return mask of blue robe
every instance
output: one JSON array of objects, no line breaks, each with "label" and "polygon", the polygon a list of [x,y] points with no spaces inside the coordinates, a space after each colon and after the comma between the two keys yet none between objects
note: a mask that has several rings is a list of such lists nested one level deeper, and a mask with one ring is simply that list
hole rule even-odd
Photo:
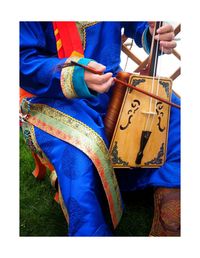
[{"label": "blue robe", "polygon": [[[92,92],[83,92],[83,96],[67,99],[60,86],[61,71],[55,67],[66,62],[66,58],[59,59],[57,55],[56,43],[52,23],[50,22],[20,22],[20,87],[37,96],[27,100],[31,103],[38,103],[47,105],[82,122],[84,124],[88,126],[102,138],[108,148],[108,143],[105,133],[103,120],[105,116],[110,96],[110,92],[102,94],[96,94]],[[52,163],[56,171],[64,202],[67,208],[69,215],[69,236],[107,236],[112,235],[111,228],[105,218],[105,209],[104,192],[97,172],[94,165],[89,157],[79,149],[72,145],[36,127],[35,126],[34,132],[37,143],[46,156]],[[121,70],[120,65],[121,41],[121,29],[124,28],[124,32],[126,36],[133,38],[138,46],[148,48],[148,41],[146,38],[146,46],[142,42],[142,35],[147,28],[148,24],[144,22],[99,22],[87,26],[82,30],[84,55],[88,60],[92,59],[106,66],[106,72],[112,72],[114,76]],[[116,170],[116,175],[120,189],[124,191],[140,189],[151,186],[155,187],[159,186],[166,187],[180,187],[180,111],[172,106],[171,111],[167,157],[165,164],[161,168],[155,169],[150,169]],[[173,92],[172,97],[172,102],[180,104],[179,98]],[[81,92],[79,87],[76,92]],[[82,86],[83,82],[79,82]]]}]

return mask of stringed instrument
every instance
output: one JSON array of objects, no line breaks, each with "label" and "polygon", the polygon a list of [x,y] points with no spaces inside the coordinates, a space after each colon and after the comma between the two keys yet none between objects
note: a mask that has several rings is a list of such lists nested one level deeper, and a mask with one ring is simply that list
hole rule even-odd
[{"label": "stringed instrument", "polygon": [[[159,41],[155,40],[154,39],[157,29],[161,26],[161,22],[156,22],[152,39],[151,49],[147,66],[143,69],[134,74],[123,72],[119,72],[116,78],[114,78],[115,84],[113,88],[113,93],[109,104],[107,113],[104,121],[106,134],[109,141],[111,142],[109,150],[112,164],[114,168],[152,167],[159,167],[163,165],[166,159],[168,131],[170,115],[170,106],[180,108],[180,106],[171,102],[172,86],[172,80],[164,77],[157,77],[156,74],[159,51]],[[89,66],[86,66],[69,59],[69,61],[60,67],[62,68],[75,65],[81,66],[84,69],[96,74],[101,74],[103,73]]]},{"label": "stringed instrument", "polygon": [[[169,121],[170,117],[170,103],[173,105],[170,101],[172,92],[172,79],[156,76],[157,67],[159,52],[159,41],[153,39],[157,29],[161,26],[161,22],[156,22],[152,39],[151,49],[147,66],[138,74],[122,72],[118,73],[111,100],[109,104],[108,111],[104,121],[108,139],[111,141],[109,150],[113,167],[118,168],[149,167],[157,168],[163,165],[166,159]],[[125,88],[123,84],[132,85],[132,88]],[[143,91],[150,94],[142,94]],[[151,95],[157,96],[157,98],[151,97]]]}]

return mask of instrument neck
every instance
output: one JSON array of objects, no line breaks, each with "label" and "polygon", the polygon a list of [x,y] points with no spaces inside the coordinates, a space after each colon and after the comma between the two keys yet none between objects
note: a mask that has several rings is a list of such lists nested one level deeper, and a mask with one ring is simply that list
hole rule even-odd
[{"label": "instrument neck", "polygon": [[150,76],[155,77],[157,72],[158,59],[159,53],[159,40],[155,40],[155,37],[157,29],[162,26],[162,22],[155,22],[154,31],[152,37],[151,49],[150,51],[148,65],[147,64],[148,74]]}]

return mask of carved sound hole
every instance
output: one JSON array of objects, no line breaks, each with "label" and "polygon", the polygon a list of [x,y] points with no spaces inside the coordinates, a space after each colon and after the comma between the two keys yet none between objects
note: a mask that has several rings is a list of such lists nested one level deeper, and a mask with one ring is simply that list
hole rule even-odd
[{"label": "carved sound hole", "polygon": [[133,116],[134,113],[139,109],[140,105],[140,101],[138,99],[134,99],[131,103],[131,108],[128,110],[127,115],[127,121],[125,125],[120,125],[120,129],[123,130],[127,129],[130,124],[131,124],[131,120]]},{"label": "carved sound hole", "polygon": [[163,103],[159,101],[158,103],[157,101],[156,107],[156,111],[158,119],[158,121],[157,125],[160,132],[163,132],[165,129],[165,127],[162,127],[162,119],[164,115],[163,108]]}]

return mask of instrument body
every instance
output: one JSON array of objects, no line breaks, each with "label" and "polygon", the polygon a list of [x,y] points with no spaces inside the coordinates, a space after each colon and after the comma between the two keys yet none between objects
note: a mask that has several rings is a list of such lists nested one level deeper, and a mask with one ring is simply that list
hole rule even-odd
[{"label": "instrument body", "polygon": [[[111,157],[112,164],[114,168],[150,167],[159,167],[163,165],[166,159],[167,147],[168,132],[170,113],[170,106],[168,105],[134,90],[127,88],[123,100],[113,134],[109,150]],[[172,83],[171,79],[165,78],[152,78],[151,76],[130,74],[126,74],[128,82],[133,85],[147,91],[155,84],[154,91],[155,95],[158,90],[160,96],[170,101],[172,89]],[[139,151],[142,151],[142,158],[138,155]],[[124,80],[124,74],[122,79]]]}]

